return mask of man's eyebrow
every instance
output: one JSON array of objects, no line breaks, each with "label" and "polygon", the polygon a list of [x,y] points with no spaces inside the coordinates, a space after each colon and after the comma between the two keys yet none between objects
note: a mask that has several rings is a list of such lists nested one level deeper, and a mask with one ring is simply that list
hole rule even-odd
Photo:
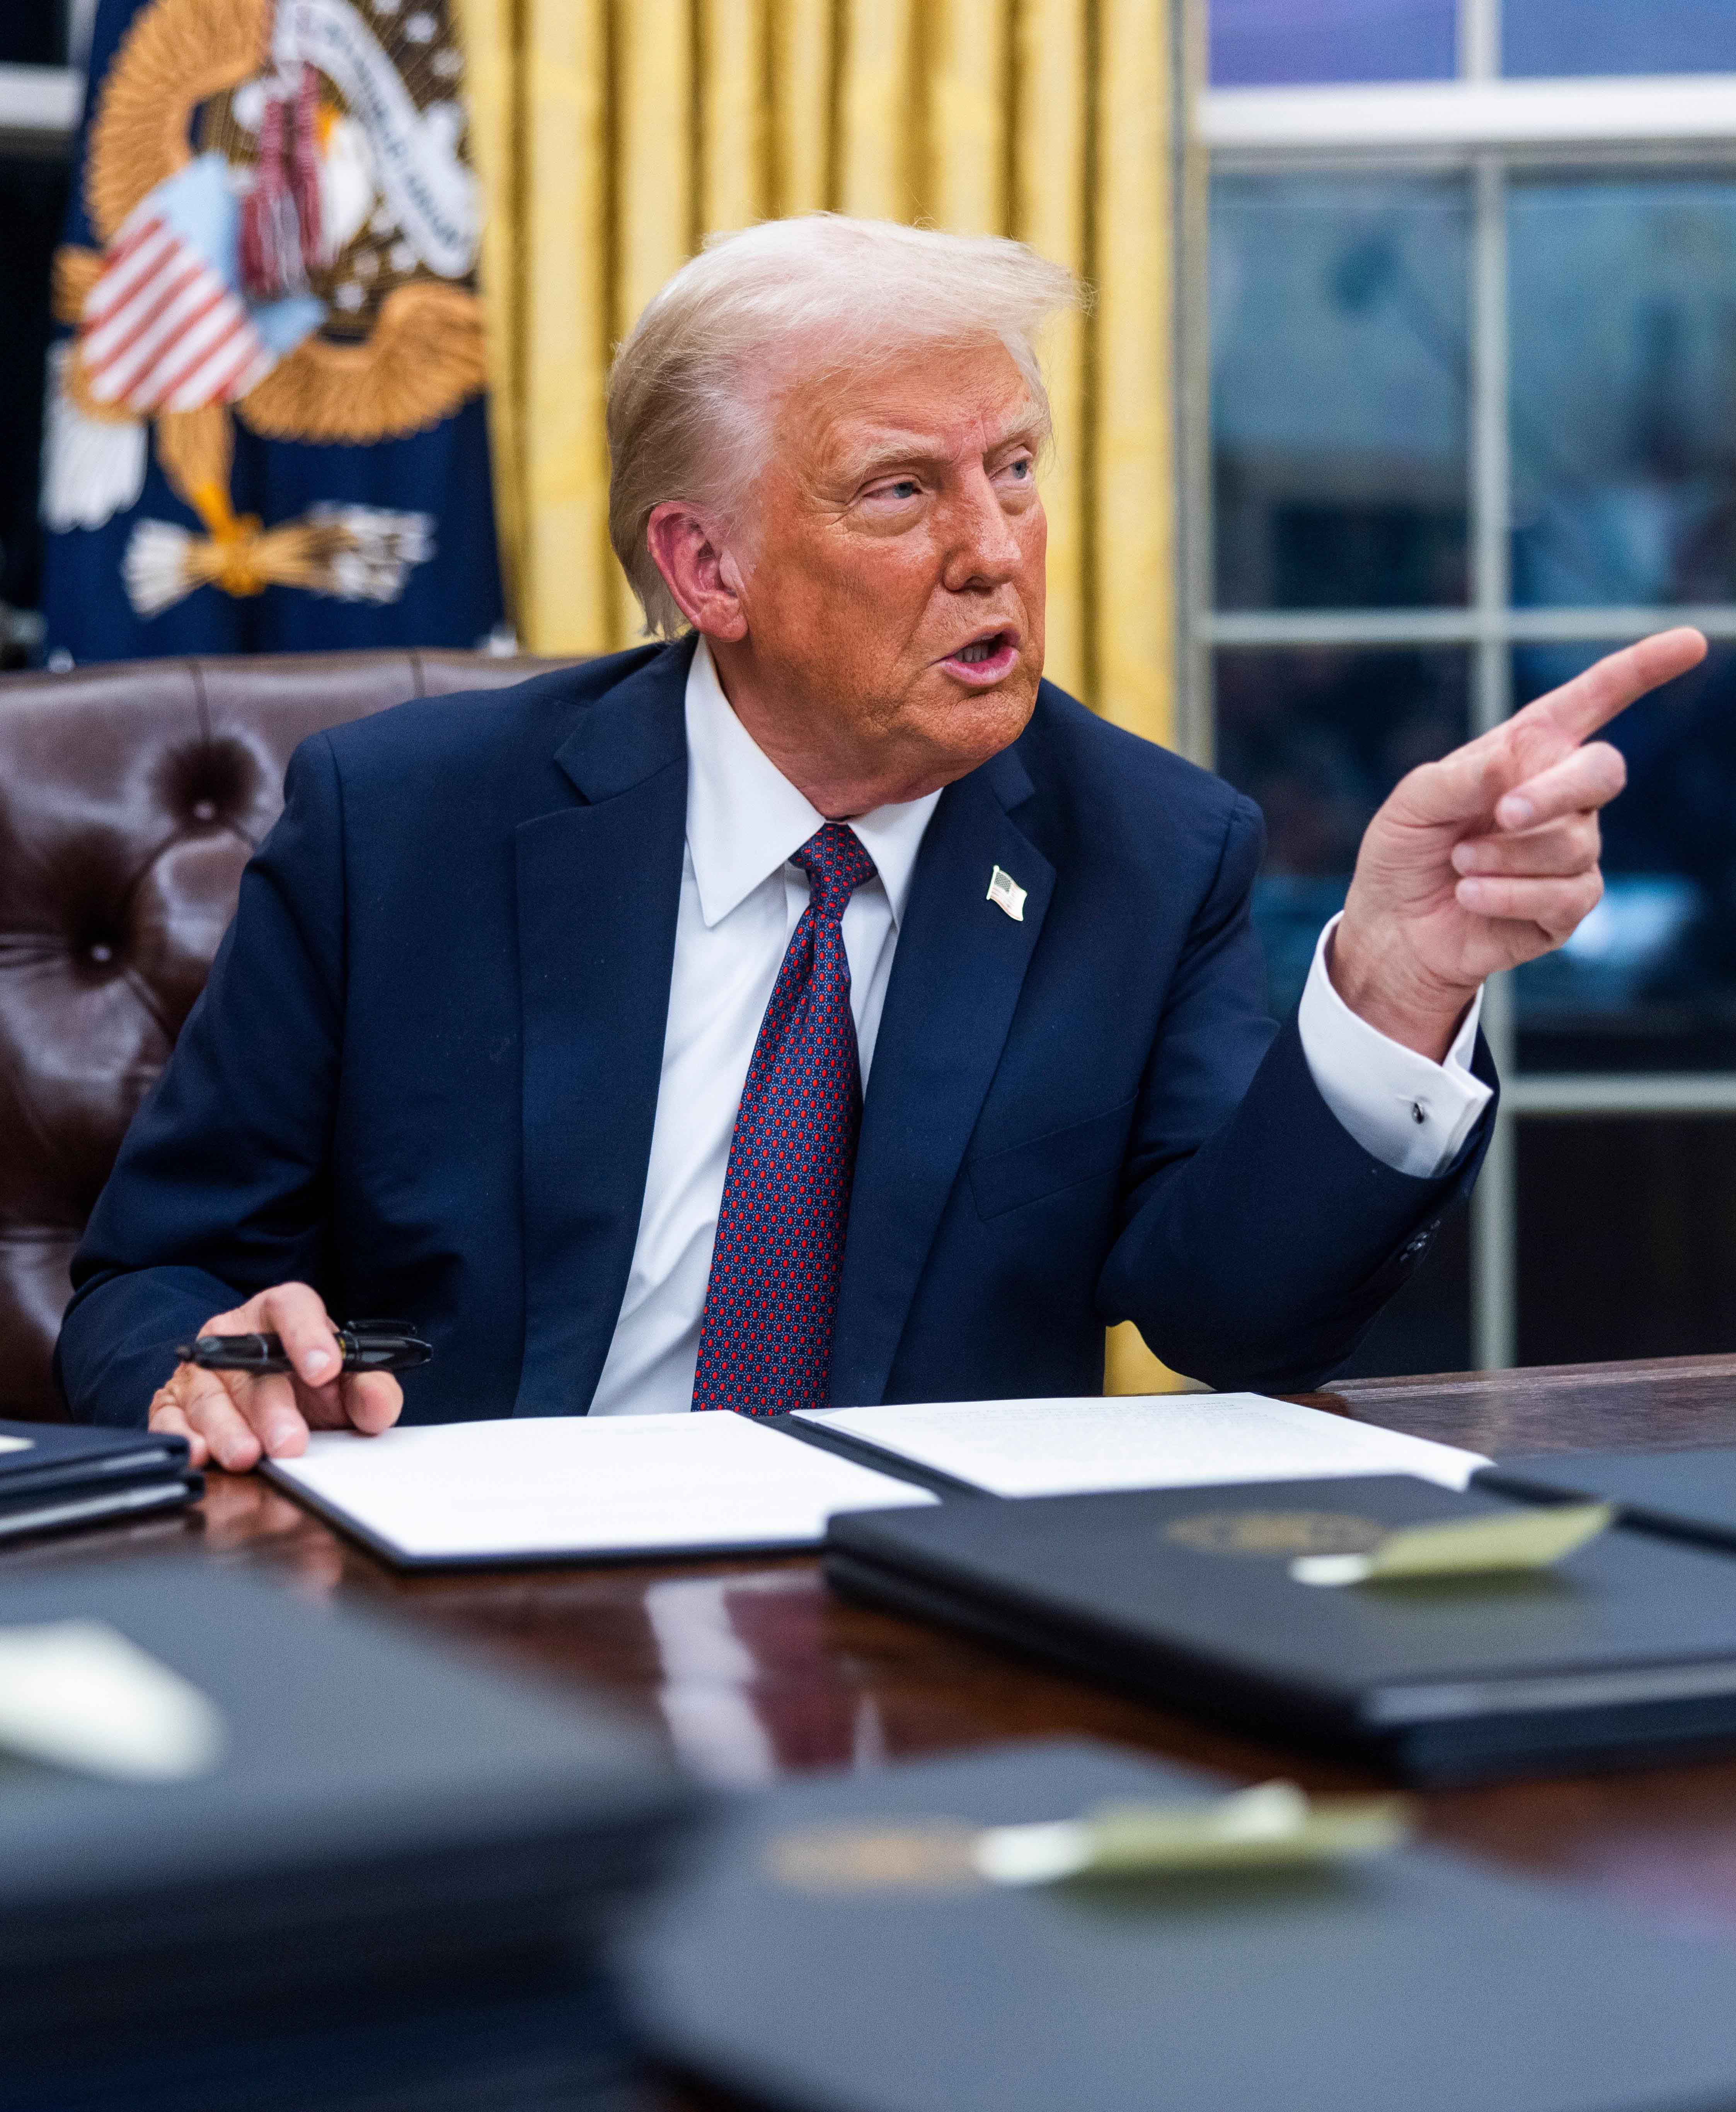
[{"label": "man's eyebrow", "polygon": [[[945,465],[953,458],[950,452],[936,445],[932,439],[914,434],[904,435],[888,431],[879,435],[864,454],[850,457],[840,465],[860,482],[899,467]],[[1041,414],[1034,408],[1009,421],[984,452],[991,455],[1020,442],[1036,448],[1043,436]]]},{"label": "man's eyebrow", "polygon": [[883,435],[863,454],[848,454],[841,466],[859,480],[864,480],[898,467],[941,465],[950,458],[945,451],[929,440],[913,435],[909,436]]}]

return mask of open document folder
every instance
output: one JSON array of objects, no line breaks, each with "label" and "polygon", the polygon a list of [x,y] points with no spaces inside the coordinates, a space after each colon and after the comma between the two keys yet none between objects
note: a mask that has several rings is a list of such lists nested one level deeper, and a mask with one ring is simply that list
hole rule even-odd
[{"label": "open document folder", "polygon": [[1290,1477],[1404,1472],[1461,1489],[1481,1457],[1253,1394],[962,1403],[848,1409],[764,1422],[722,1412],[603,1418],[525,1418],[394,1429],[376,1438],[345,1432],[316,1432],[303,1457],[267,1462],[270,1477],[399,1565],[588,1559],[818,1546],[835,1513],[932,1504],[935,1490],[1016,1496]]},{"label": "open document folder", "polygon": [[1289,1401],[1243,1392],[891,1404],[800,1412],[795,1420],[862,1461],[920,1472],[937,1489],[950,1484],[1007,1498],[1346,1476],[1402,1473],[1459,1490],[1489,1461],[1481,1455]]},{"label": "open document folder", "polygon": [[589,1559],[818,1546],[835,1513],[934,1503],[928,1491],[733,1413],[716,1412],[604,1418],[528,1418],[392,1429],[379,1436],[317,1432],[302,1457],[267,1462],[270,1477],[400,1566]]},{"label": "open document folder", "polygon": [[[640,2039],[654,2057],[740,2101],[836,2112],[1707,2112],[1736,2102],[1736,1950],[1706,1935],[1661,1932],[1652,1918],[1418,1846],[1313,1867],[1226,1868],[1014,1886],[960,1876],[946,1852],[962,1823],[997,1833],[1076,1818],[1095,1807],[1219,1800],[1228,1784],[1082,1741],[1046,1741],[792,1782],[734,1805],[688,1870],[627,1931],[622,1962]],[[726,1960],[820,1960],[792,2000],[749,1999]]]}]

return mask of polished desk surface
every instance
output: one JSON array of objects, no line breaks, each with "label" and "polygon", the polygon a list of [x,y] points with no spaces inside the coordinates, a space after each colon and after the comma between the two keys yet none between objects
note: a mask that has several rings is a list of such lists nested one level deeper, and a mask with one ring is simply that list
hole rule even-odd
[{"label": "polished desk surface", "polygon": [[[97,1556],[197,1551],[281,1577],[287,1588],[317,1597],[340,1589],[380,1600],[559,1677],[595,1682],[658,1730],[690,1772],[712,1785],[752,1787],[813,1768],[862,1767],[1011,1737],[1083,1733],[1217,1768],[1245,1782],[1283,1773],[1315,1789],[1364,1783],[1365,1772],[1216,1728],[1041,1669],[945,1632],[834,1601],[810,1556],[399,1576],[258,1478],[212,1474],[203,1507],[178,1520],[21,1545],[0,1557],[0,1570]],[[1564,1875],[1670,1923],[1736,1932],[1736,1755],[1724,1760],[1424,1795],[1423,1828],[1435,1838],[1510,1866]],[[1736,1355],[1349,1383],[1311,1400],[1364,1420],[1488,1454],[1736,1443]],[[645,2101],[672,2112],[718,2101],[673,2088]]]}]

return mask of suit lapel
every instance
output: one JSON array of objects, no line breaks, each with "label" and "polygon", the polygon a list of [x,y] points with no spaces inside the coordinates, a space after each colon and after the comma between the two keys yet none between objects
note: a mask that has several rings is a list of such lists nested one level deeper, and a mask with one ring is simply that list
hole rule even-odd
[{"label": "suit lapel", "polygon": [[516,832],[518,944],[522,1012],[526,1333],[516,1414],[571,1414],[587,1409],[613,1332],[636,1237],[658,1098],[681,875],[687,793],[683,697],[691,648],[663,652],[589,707],[554,758],[586,802],[524,822]]},{"label": "suit lapel", "polygon": [[[864,1107],[832,1350],[828,1399],[840,1404],[882,1400],[918,1278],[999,1058],[1054,887],[1054,867],[1013,822],[1009,812],[1031,794],[1031,781],[1016,753],[1009,750],[946,790],[925,837],[897,949]],[[991,872],[998,865],[1027,891],[1020,922],[986,898]]]}]

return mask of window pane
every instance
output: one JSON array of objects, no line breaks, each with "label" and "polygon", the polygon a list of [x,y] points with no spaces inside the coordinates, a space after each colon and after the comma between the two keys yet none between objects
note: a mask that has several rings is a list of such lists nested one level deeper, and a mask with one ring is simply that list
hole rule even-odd
[{"label": "window pane", "polygon": [[1213,85],[1363,81],[1451,77],[1456,71],[1456,6],[1454,0],[1210,0],[1210,72]]},{"label": "window pane", "polygon": [[[1541,1070],[1724,1068],[1736,1064],[1736,648],[1717,644],[1703,667],[1630,708],[1607,732],[1628,759],[1629,786],[1603,817],[1605,898],[1562,949],[1519,971],[1516,990],[1521,1067]],[[1606,649],[1603,645],[1522,647],[1514,655],[1515,700],[1524,703],[1579,671]]]},{"label": "window pane", "polygon": [[1218,605],[1231,609],[1462,604],[1466,594],[1466,462],[1467,216],[1465,189],[1459,180],[1225,177],[1213,184],[1211,269],[1214,512]]},{"label": "window pane", "polygon": [[1729,1350],[1736,1327],[1736,1121],[1715,1117],[1529,1121],[1519,1123],[1519,1361],[1523,1363],[1573,1362],[1710,1353]]},{"label": "window pane", "polygon": [[1276,1017],[1286,1016],[1300,996],[1320,928],[1342,907],[1364,828],[1397,779],[1419,762],[1438,757],[1468,738],[1468,664],[1460,650],[1358,649],[1224,649],[1217,657],[1218,769],[1261,806],[1269,833],[1266,863],[1255,890],[1255,915],[1267,954],[1270,1002]]},{"label": "window pane", "polygon": [[1502,35],[1505,71],[1517,75],[1650,74],[1736,70],[1736,11],[1728,0],[1502,0]]},{"label": "window pane", "polygon": [[1695,175],[1649,180],[1561,180],[1515,184],[1510,198],[1514,598],[1520,605],[1635,605],[1736,599],[1736,180]]}]

